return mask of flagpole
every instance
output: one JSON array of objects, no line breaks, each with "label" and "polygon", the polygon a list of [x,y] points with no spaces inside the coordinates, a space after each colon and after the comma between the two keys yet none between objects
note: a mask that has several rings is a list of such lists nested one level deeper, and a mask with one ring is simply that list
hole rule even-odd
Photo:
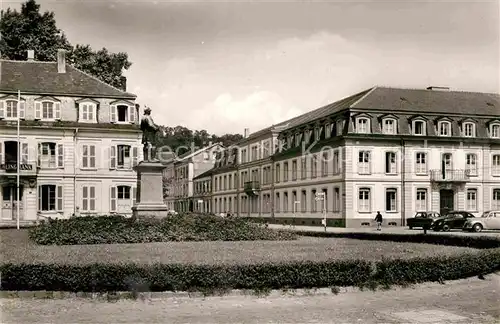
[{"label": "flagpole", "polygon": [[21,155],[20,134],[20,103],[21,101],[20,90],[18,90],[17,112],[17,167],[17,201],[16,205],[17,209],[17,215],[16,219],[17,223],[17,228],[19,231],[20,227],[20,171]]}]

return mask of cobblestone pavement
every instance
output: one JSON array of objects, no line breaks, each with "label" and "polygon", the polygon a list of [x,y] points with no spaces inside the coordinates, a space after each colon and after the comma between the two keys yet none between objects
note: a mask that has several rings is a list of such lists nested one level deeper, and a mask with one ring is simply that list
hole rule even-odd
[{"label": "cobblestone pavement", "polygon": [[85,299],[42,300],[38,299],[2,299],[2,323],[170,323],[340,323],[388,323],[392,324],[445,323],[455,324],[466,323],[498,323],[500,319],[500,274],[488,275],[485,280],[469,279],[439,284],[435,283],[418,285],[410,288],[395,288],[388,291],[350,291],[333,294],[302,296],[281,296],[273,293],[270,297],[237,296],[198,298],[176,297],[141,301],[121,300],[117,302],[108,302]]},{"label": "cobblestone pavement", "polygon": [[[382,231],[377,231],[375,227],[349,228],[327,227],[327,232],[335,232],[339,233],[348,232],[363,232],[386,233],[409,234],[423,234],[423,230],[419,229],[410,229],[406,227],[388,227],[382,228]],[[477,235],[500,237],[500,231],[483,231],[479,233],[469,232],[465,232],[461,230],[454,230],[447,232],[435,232],[431,230],[427,230],[427,234],[437,234],[456,235],[460,235],[479,236]],[[285,229],[305,231],[316,231],[325,232],[324,227],[318,226],[293,226],[289,225],[269,224],[269,228],[278,229]]]}]

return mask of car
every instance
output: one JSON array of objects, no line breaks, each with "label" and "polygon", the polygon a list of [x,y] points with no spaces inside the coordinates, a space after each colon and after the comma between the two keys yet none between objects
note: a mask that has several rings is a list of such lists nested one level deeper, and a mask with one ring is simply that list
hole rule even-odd
[{"label": "car", "polygon": [[409,218],[406,220],[407,226],[411,229],[419,227],[422,228],[426,227],[427,228],[431,228],[433,222],[441,216],[438,212],[417,212],[413,218]]},{"label": "car", "polygon": [[463,229],[464,226],[468,219],[476,217],[469,212],[465,211],[450,211],[443,217],[437,220],[433,223],[432,228],[435,231],[448,231],[451,229]]},{"label": "car", "polygon": [[484,211],[481,217],[468,219],[463,228],[463,230],[476,232],[480,232],[484,229],[489,230],[500,230],[500,210],[494,211]]}]

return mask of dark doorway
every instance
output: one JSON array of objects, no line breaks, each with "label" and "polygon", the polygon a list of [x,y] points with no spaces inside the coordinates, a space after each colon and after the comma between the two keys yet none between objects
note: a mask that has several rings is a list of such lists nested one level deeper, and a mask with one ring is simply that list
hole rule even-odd
[{"label": "dark doorway", "polygon": [[15,163],[13,164],[17,163],[18,155],[18,143],[15,141],[7,141],[4,143],[5,149],[5,163],[10,164]]},{"label": "dark doorway", "polygon": [[441,190],[440,191],[440,211],[441,215],[445,214],[450,211],[454,210],[454,190],[443,189]]}]

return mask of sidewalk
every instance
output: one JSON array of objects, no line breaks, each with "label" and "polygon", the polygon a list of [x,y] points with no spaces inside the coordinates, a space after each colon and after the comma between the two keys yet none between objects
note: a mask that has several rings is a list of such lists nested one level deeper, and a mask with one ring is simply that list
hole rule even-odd
[{"label": "sidewalk", "polygon": [[[365,233],[369,232],[380,233],[403,234],[423,234],[425,231],[418,229],[411,229],[404,227],[384,227],[381,231],[377,231],[375,226],[371,227],[353,228],[327,227],[326,231],[336,233]],[[479,233],[469,232],[464,232],[460,230],[453,230],[449,232],[435,232],[431,230],[427,230],[427,234],[463,235],[476,236],[480,235],[483,236],[487,236],[500,237],[500,231],[484,231]],[[274,224],[269,224],[269,228],[276,229],[290,230],[303,231],[307,231],[324,232],[325,230],[323,226],[297,226]]]}]

